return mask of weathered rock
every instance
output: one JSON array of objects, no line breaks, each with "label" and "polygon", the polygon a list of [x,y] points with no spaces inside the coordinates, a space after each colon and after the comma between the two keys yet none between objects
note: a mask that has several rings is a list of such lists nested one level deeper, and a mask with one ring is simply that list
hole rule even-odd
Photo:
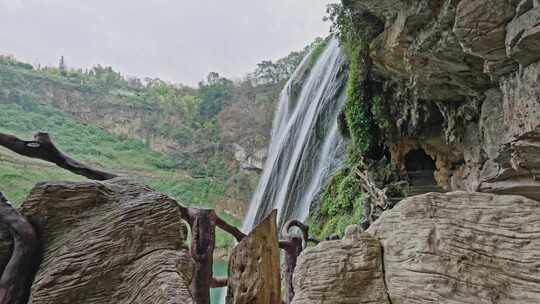
[{"label": "weathered rock", "polygon": [[280,256],[278,244],[278,234],[276,218],[277,214],[275,210],[245,238],[234,248],[229,261],[229,269],[228,292],[226,300],[226,304],[277,304],[281,303],[280,260]]},{"label": "weathered rock", "polygon": [[470,151],[476,146],[482,147],[482,153],[476,156],[476,168],[478,173],[475,181],[470,181],[478,187],[469,190],[478,190],[492,193],[521,195],[538,200],[540,199],[540,183],[537,177],[540,173],[540,114],[540,64],[536,63],[528,66],[521,71],[505,77],[501,81],[501,94],[494,95],[488,94],[483,106],[479,124],[481,135],[475,143],[473,139],[470,144],[465,144],[466,151]]},{"label": "weathered rock", "polygon": [[488,192],[502,194],[511,194],[522,195],[536,200],[540,200],[540,180],[537,179],[540,175],[540,137],[540,133],[536,132],[530,132],[512,141],[501,146],[500,154],[492,161],[487,161],[481,173],[481,182],[479,190],[483,192]]},{"label": "weathered rock", "polygon": [[540,203],[523,197],[460,192],[444,194],[429,194],[410,198],[401,202],[396,208],[383,214],[384,215],[367,231],[380,241],[384,250],[384,269],[389,295],[393,303],[538,303],[540,299],[540,217]]},{"label": "weathered rock", "polygon": [[503,103],[504,123],[506,130],[511,137],[519,137],[526,133],[540,129],[540,63],[535,63],[518,72],[509,75],[501,80],[500,87],[503,94]]},{"label": "weathered rock", "polygon": [[[375,15],[388,14],[383,8],[393,5],[396,12],[395,18],[386,19],[386,30],[372,42],[370,49],[370,55],[373,61],[375,71],[386,79],[406,82],[413,95],[425,100],[441,100],[460,101],[467,97],[478,96],[482,89],[490,85],[489,77],[484,72],[484,59],[463,50],[460,39],[464,34],[466,23],[458,27],[461,35],[457,35],[452,31],[456,20],[456,1],[449,0],[436,2],[425,0],[406,3],[402,1],[383,0],[387,5],[380,4],[372,5],[374,1],[357,0],[353,2],[372,10],[382,9],[384,11],[372,11]],[[500,40],[501,44],[491,47],[504,50],[504,35]],[[470,48],[481,42],[470,41]],[[504,33],[504,21],[497,21],[501,26]],[[489,36],[485,39],[496,39]],[[437,86],[437,90],[432,89]]]},{"label": "weathered rock", "polygon": [[[370,52],[375,78],[383,83],[381,97],[387,108],[387,120],[385,128],[385,143],[390,149],[393,164],[405,173],[403,159],[411,150],[421,148],[436,161],[437,170],[433,172],[440,187],[450,190],[488,191],[495,193],[521,194],[534,199],[540,197],[540,189],[534,177],[536,158],[532,142],[540,140],[540,92],[540,24],[540,8],[538,1],[526,0],[444,0],[440,1],[368,0],[350,0],[346,5],[357,10],[367,10],[386,22],[385,31],[370,43]],[[529,167],[512,172],[516,162]],[[515,148],[525,141],[526,137],[528,149]]]},{"label": "weathered rock", "polygon": [[[189,287],[192,273],[192,262],[184,243],[187,236],[187,229],[180,216],[180,211],[175,201],[148,188],[126,180],[118,179],[104,182],[62,183],[42,183],[34,188],[21,209],[36,227],[44,247],[44,258],[32,288],[33,303],[76,303],[80,304],[105,303],[169,303],[192,303]],[[5,257],[7,252],[0,252],[0,256]]]},{"label": "weathered rock", "polygon": [[530,7],[530,9],[513,20],[507,25],[506,46],[506,51],[509,57],[514,59],[523,65],[527,65],[533,62],[540,60],[540,6],[534,8]]},{"label": "weathered rock", "polygon": [[540,203],[523,197],[462,192],[443,194],[433,193],[409,198],[399,203],[397,207],[387,212],[364,233],[349,232],[346,240],[324,242],[313,248],[308,249],[301,255],[295,274],[295,286],[296,294],[293,303],[448,303],[495,303],[504,304],[509,303],[531,304],[540,302]]},{"label": "weathered rock", "polygon": [[294,277],[294,286],[296,293],[292,304],[312,304],[377,303],[384,304],[389,303],[384,281],[382,254],[380,243],[367,233],[356,234],[352,233],[346,240],[329,241],[323,242],[315,247],[306,249],[299,260]]},{"label": "weathered rock", "polygon": [[506,30],[505,26],[513,17],[515,13],[515,8],[508,0],[471,0],[469,1],[460,1],[456,9],[456,13],[455,24],[453,30],[465,52],[477,56],[490,60],[501,60],[506,58],[506,50],[505,46]]}]

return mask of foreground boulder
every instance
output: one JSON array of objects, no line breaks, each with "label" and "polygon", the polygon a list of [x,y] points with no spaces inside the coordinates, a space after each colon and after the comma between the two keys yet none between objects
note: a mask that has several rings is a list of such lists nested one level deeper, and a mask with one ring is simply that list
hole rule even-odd
[{"label": "foreground boulder", "polygon": [[449,194],[430,194],[411,198],[400,203],[399,207],[384,214],[382,218],[367,231],[379,239],[384,249],[384,267],[388,291],[393,303],[540,303],[540,203],[523,197],[515,196],[501,196],[486,194],[457,192]]},{"label": "foreground boulder", "polygon": [[[32,289],[32,304],[66,303],[91,304],[152,303],[159,304],[192,303],[189,287],[192,273],[192,262],[185,244],[188,230],[182,221],[178,205],[175,201],[144,186],[124,179],[116,179],[104,182],[60,183],[45,183],[37,185],[21,208],[22,212],[35,225],[43,245],[43,260]],[[9,258],[9,246],[0,238],[0,263]]]},{"label": "foreground boulder", "polygon": [[[395,209],[387,212],[366,231],[370,235],[361,234],[354,240],[325,242],[303,253],[295,274],[295,286],[297,293],[293,303],[388,303],[388,296],[391,303],[423,304],[432,303],[511,303],[529,304],[540,303],[540,203],[524,197],[462,192],[444,194],[432,193],[403,200]],[[382,262],[380,262],[378,245],[382,246]],[[386,281],[386,290],[381,286]]]},{"label": "foreground boulder", "polygon": [[382,267],[382,251],[379,242],[367,233],[358,235],[352,239],[324,242],[317,246],[306,250],[300,257],[294,277],[294,288],[296,292],[292,304],[309,304],[326,303],[330,304],[353,303],[389,303],[385,290],[384,279]]}]

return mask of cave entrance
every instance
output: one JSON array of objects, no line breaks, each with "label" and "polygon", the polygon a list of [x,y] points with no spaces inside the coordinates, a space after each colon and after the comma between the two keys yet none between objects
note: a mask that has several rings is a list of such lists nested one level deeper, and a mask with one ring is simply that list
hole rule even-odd
[{"label": "cave entrance", "polygon": [[405,167],[408,172],[431,171],[435,171],[436,169],[435,161],[428,155],[426,153],[423,149],[418,149],[410,151],[406,154],[405,159]]},{"label": "cave entrance", "polygon": [[437,185],[434,177],[434,173],[436,169],[436,165],[434,160],[422,149],[418,149],[410,151],[406,154],[405,159],[405,166],[410,184],[413,186],[433,186]]}]

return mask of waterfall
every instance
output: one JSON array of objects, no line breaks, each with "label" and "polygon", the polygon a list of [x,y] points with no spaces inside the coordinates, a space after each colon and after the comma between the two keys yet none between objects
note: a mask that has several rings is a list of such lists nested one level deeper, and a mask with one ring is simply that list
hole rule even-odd
[{"label": "waterfall", "polygon": [[278,209],[278,218],[280,225],[292,218],[303,220],[307,218],[311,204],[317,197],[333,173],[341,164],[344,153],[344,141],[339,132],[337,124],[337,116],[346,99],[346,60],[337,40],[333,38],[328,43],[324,51],[314,63],[313,53],[306,56],[282,91],[273,124],[272,135],[268,157],[257,189],[253,196],[243,229],[247,232],[274,209]]}]

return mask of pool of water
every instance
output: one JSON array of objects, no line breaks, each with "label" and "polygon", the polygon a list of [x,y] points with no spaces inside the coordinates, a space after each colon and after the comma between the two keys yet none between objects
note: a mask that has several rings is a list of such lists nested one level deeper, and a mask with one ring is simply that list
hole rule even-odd
[{"label": "pool of water", "polygon": [[[213,266],[214,277],[222,277],[227,276],[227,269],[228,265],[227,262],[223,261],[215,260]],[[211,289],[211,303],[214,304],[220,304],[221,302],[221,294],[224,289],[225,288],[218,288],[220,289],[213,288],[215,289]]]}]

